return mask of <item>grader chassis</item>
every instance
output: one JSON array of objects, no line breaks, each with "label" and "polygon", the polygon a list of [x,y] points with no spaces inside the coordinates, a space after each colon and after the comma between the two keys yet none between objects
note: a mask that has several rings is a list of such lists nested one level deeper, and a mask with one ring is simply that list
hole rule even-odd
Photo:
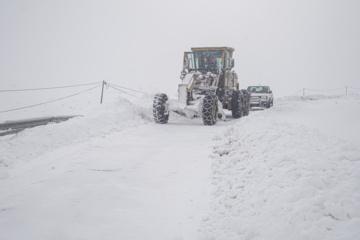
[{"label": "grader chassis", "polygon": [[249,114],[250,94],[245,89],[239,90],[239,84],[237,75],[234,70],[233,48],[227,47],[204,47],[200,48],[192,48],[190,52],[184,52],[183,69],[181,72],[181,82],[178,88],[178,100],[170,100],[165,93],[156,94],[154,98],[153,107],[153,115],[156,123],[164,124],[168,122],[169,116],[171,111],[190,118],[202,117],[204,125],[215,125],[218,119],[225,120],[226,116],[223,110],[228,108],[232,113],[232,117],[236,119]]}]

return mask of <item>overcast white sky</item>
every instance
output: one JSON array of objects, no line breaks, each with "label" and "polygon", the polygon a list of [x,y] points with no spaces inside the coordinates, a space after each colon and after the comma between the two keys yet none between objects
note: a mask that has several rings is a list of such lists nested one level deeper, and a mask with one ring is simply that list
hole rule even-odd
[{"label": "overcast white sky", "polygon": [[53,1],[43,0],[0,0],[0,89],[55,86],[66,84],[78,84],[105,80],[125,86],[137,88],[142,85],[144,92],[151,88],[171,94],[177,93],[177,86],[182,65],[183,52],[193,47],[212,46],[227,46],[235,48],[235,69],[239,76],[240,85],[243,89],[250,85],[262,84],[271,86],[275,97],[291,94],[303,88],[326,89],[348,86],[360,87],[360,0],[298,0],[294,1],[286,0],[269,1],[265,0],[224,0],[220,1],[204,0],[185,0],[177,1],[155,0],[108,1],[70,0]]}]

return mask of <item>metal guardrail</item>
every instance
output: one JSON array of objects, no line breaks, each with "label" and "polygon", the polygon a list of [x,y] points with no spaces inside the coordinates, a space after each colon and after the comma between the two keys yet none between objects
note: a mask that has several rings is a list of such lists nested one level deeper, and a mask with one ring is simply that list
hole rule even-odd
[{"label": "metal guardrail", "polygon": [[27,128],[31,128],[42,125],[45,125],[49,123],[59,123],[63,121],[67,121],[68,119],[80,116],[82,115],[67,115],[69,116],[64,116],[46,117],[40,118],[28,119],[16,121],[7,121],[3,123],[0,123],[0,136],[3,136],[17,133]]}]

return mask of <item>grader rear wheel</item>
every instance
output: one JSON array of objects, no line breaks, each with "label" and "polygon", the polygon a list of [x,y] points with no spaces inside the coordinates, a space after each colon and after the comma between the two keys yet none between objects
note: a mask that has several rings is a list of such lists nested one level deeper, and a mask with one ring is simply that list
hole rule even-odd
[{"label": "grader rear wheel", "polygon": [[243,109],[244,107],[242,95],[240,91],[234,91],[232,95],[231,101],[231,105],[232,117],[236,119],[241,118],[243,115]]},{"label": "grader rear wheel", "polygon": [[247,116],[248,116],[250,111],[250,94],[247,90],[243,89],[242,91],[244,96],[244,114],[242,115]]}]

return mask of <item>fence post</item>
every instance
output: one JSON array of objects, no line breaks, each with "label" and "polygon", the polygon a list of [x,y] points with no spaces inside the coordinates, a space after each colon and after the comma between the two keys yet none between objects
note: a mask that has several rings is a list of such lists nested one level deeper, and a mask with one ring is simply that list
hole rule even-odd
[{"label": "fence post", "polygon": [[104,85],[106,84],[105,80],[103,80],[102,89],[101,95],[101,99],[100,104],[102,104],[103,98]]}]

